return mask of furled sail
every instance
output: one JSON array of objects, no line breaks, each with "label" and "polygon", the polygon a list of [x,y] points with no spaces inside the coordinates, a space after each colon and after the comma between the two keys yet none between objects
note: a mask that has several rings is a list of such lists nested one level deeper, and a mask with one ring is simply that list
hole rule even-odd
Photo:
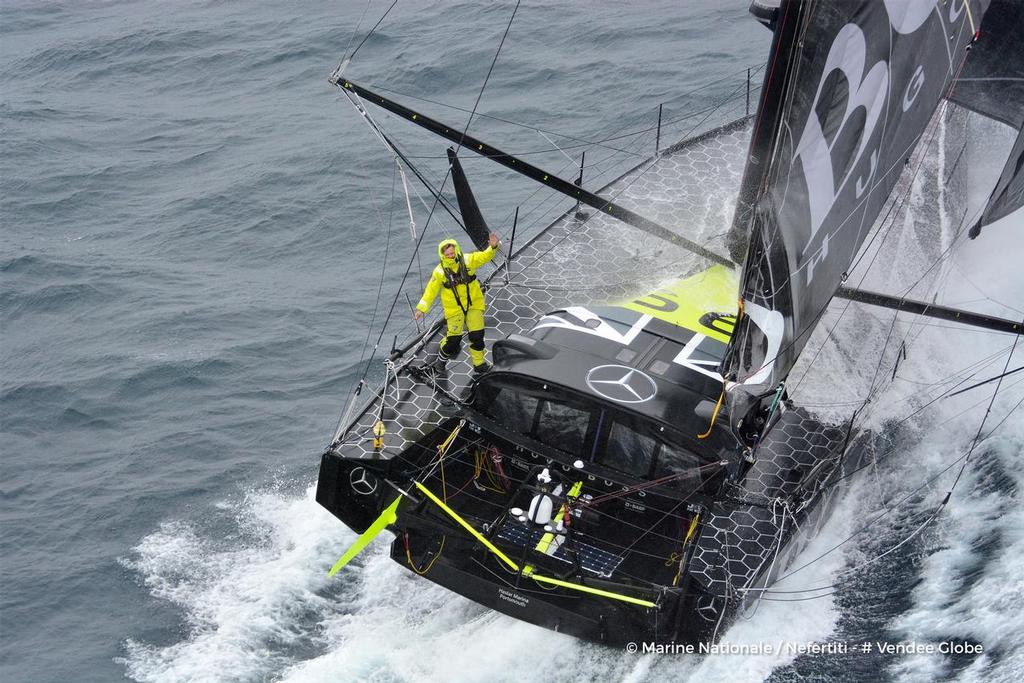
[{"label": "furled sail", "polygon": [[477,249],[483,249],[487,247],[490,231],[483,217],[464,171],[454,149],[449,147],[447,153],[450,165],[458,203],[463,219],[463,226]]},{"label": "furled sail", "polygon": [[989,118],[1002,122],[1017,131],[1017,137],[998,181],[981,216],[971,229],[971,236],[976,237],[982,226],[995,222],[1024,205],[1024,37],[1024,4],[1018,0],[994,0],[986,12],[982,25],[979,39],[972,49],[962,73],[948,97],[957,104]]},{"label": "furled sail", "polygon": [[786,377],[846,273],[940,101],[960,71],[989,0],[845,0],[841,2],[782,1],[732,232],[731,247],[746,247],[740,290],[742,313],[725,362],[725,376],[742,387],[733,394],[735,419],[742,399],[771,389]]}]

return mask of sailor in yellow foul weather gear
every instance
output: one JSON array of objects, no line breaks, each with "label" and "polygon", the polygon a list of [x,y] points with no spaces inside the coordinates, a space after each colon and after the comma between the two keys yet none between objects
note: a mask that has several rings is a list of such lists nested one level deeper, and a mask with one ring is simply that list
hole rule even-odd
[{"label": "sailor in yellow foul weather gear", "polygon": [[455,239],[444,239],[438,246],[439,263],[435,269],[413,316],[418,320],[428,313],[439,292],[447,323],[447,334],[440,345],[439,354],[442,362],[456,358],[459,352],[464,328],[468,331],[470,353],[474,369],[477,373],[487,371],[491,366],[485,361],[484,324],[484,296],[474,271],[493,259],[499,245],[497,235],[493,233],[489,236],[489,245],[487,249],[466,254],[462,253]]}]

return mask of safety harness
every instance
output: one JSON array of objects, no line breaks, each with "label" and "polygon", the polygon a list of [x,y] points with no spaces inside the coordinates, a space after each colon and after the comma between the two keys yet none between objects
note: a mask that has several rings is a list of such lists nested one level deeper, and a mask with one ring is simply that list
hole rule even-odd
[{"label": "safety harness", "polygon": [[[455,298],[457,304],[464,315],[468,313],[468,311],[472,304],[471,292],[468,285],[477,279],[476,274],[469,274],[464,257],[461,253],[458,257],[458,266],[456,271],[452,271],[442,265],[442,269],[445,275],[444,287],[451,290]],[[464,307],[458,294],[457,285],[466,285],[467,302]]]}]

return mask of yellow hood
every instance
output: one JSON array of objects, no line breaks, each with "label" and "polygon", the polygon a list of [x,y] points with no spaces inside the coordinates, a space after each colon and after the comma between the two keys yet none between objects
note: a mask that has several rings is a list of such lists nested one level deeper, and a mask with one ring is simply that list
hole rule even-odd
[{"label": "yellow hood", "polygon": [[[441,263],[445,268],[453,271],[458,270],[458,266],[459,262],[462,258],[462,252],[457,240],[450,238],[446,238],[439,243],[438,248],[438,255]],[[454,245],[456,255],[454,259],[449,259],[443,256],[443,252],[444,248],[449,245]]]}]

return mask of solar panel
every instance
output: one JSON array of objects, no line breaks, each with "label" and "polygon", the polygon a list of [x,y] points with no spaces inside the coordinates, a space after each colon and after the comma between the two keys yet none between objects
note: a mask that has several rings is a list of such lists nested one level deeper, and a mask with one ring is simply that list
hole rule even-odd
[{"label": "solar panel", "polygon": [[[584,542],[576,541],[571,544],[575,549],[580,563],[584,570],[605,578],[610,577],[622,561],[623,557]],[[496,537],[519,546],[535,548],[546,533],[542,528],[516,523],[506,523]],[[550,545],[557,548],[550,556],[567,563],[573,563],[570,553],[569,543],[560,542],[560,537],[556,536],[556,540]]]}]

